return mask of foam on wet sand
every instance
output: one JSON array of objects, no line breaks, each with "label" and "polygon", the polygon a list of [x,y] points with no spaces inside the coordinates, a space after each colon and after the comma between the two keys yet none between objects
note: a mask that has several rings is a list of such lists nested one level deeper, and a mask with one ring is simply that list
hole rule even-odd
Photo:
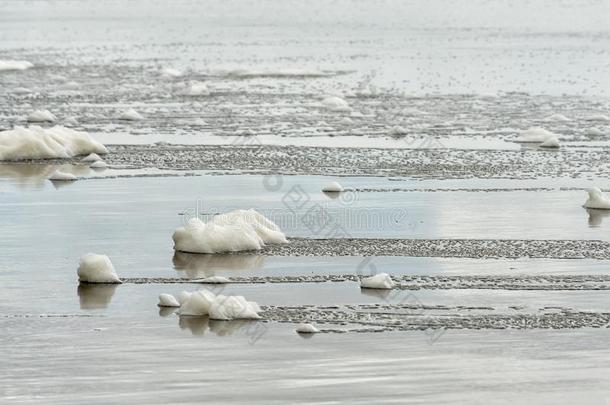
[{"label": "foam on wet sand", "polygon": [[129,121],[137,121],[144,120],[144,117],[134,109],[133,108],[125,111],[120,114],[119,118],[120,120]]},{"label": "foam on wet sand", "polygon": [[243,296],[223,295],[217,295],[210,291],[205,289],[190,293],[180,295],[182,300],[179,312],[180,316],[207,316],[211,319],[220,320],[249,319],[260,319],[260,315],[258,314],[261,310],[260,306],[255,302],[247,301]]},{"label": "foam on wet sand", "polygon": [[295,330],[298,333],[302,333],[309,334],[318,333],[321,331],[313,325],[309,323],[300,323]]},{"label": "foam on wet sand", "polygon": [[610,210],[610,199],[604,197],[602,191],[598,188],[592,188],[587,191],[589,196],[587,200],[584,205],[585,208],[598,209]]},{"label": "foam on wet sand", "polygon": [[391,278],[387,273],[380,273],[373,276],[360,279],[360,284],[361,288],[378,289],[391,289],[396,285]]},{"label": "foam on wet sand", "polygon": [[48,110],[36,110],[28,115],[27,117],[27,121],[30,122],[55,122],[58,118]]},{"label": "foam on wet sand", "polygon": [[0,60],[0,71],[20,71],[28,69],[33,67],[34,65],[30,62],[23,60]]}]

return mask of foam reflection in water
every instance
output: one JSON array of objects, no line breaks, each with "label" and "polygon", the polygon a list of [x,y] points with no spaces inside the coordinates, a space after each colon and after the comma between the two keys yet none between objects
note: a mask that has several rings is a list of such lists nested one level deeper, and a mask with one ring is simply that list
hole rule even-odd
[{"label": "foam reflection in water", "polygon": [[602,226],[605,217],[610,217],[610,210],[606,210],[598,209],[587,208],[586,210],[588,214],[588,222],[589,226],[593,228]]},{"label": "foam reflection in water", "polygon": [[178,308],[176,307],[159,307],[159,316],[162,317],[167,317],[171,315],[175,312],[176,312]]},{"label": "foam reflection in water", "polygon": [[360,291],[362,295],[365,295],[374,298],[380,299],[385,301],[392,292],[392,290],[384,289],[379,289],[361,288]]},{"label": "foam reflection in water", "polygon": [[80,308],[88,310],[93,309],[102,309],[107,308],[114,294],[118,284],[79,284],[77,291],[80,304]]},{"label": "foam reflection in water", "polygon": [[[6,179],[10,181],[18,187],[22,189],[39,189],[43,188],[48,179],[54,172],[58,170],[62,172],[72,174],[78,177],[84,177],[92,174],[92,169],[85,165],[77,165],[67,164],[63,165],[45,164],[0,163],[0,179]],[[59,181],[50,181],[56,189],[58,189],[71,184],[71,182]]]},{"label": "foam reflection in water", "polygon": [[227,270],[231,271],[260,269],[264,264],[265,259],[262,255],[242,254],[195,254],[176,251],[173,257],[173,263],[175,270],[184,271],[189,279],[214,276],[217,271]]},{"label": "foam reflection in water", "polygon": [[256,321],[240,320],[223,321],[221,320],[211,320],[206,316],[181,316],[179,319],[179,326],[181,330],[189,329],[193,336],[204,336],[208,331],[218,336],[230,336],[239,330],[245,327],[256,323]]}]

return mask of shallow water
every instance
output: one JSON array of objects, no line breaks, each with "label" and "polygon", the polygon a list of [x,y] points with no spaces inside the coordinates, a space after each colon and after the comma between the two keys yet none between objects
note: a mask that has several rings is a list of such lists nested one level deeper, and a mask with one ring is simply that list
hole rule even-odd
[{"label": "shallow water", "polygon": [[[471,186],[452,192],[441,186],[440,191],[424,186],[427,191],[409,191],[420,188],[417,182],[390,182],[380,179],[350,177],[341,180],[345,187],[370,190],[332,195],[320,191],[332,178],[309,176],[283,176],[280,180],[251,175],[216,176],[105,179],[76,182],[57,189],[47,180],[41,180],[41,189],[18,191],[20,185],[28,185],[28,179],[2,182],[7,190],[2,195],[2,214],[10,223],[4,224],[15,244],[25,249],[30,248],[24,241],[32,236],[33,227],[56,230],[69,238],[71,247],[99,246],[98,237],[103,238],[105,245],[119,245],[133,253],[150,249],[170,255],[172,231],[197,216],[205,220],[216,214],[243,208],[254,208],[280,225],[288,236],[325,238],[337,226],[342,234],[351,237],[420,238],[589,239],[608,240],[610,220],[604,211],[582,209],[587,194],[581,190],[506,190],[468,191]],[[37,221],[28,227],[26,218],[36,215]],[[62,246],[66,240],[49,240]],[[148,243],[142,243],[143,234],[147,236]],[[399,191],[374,191],[391,190],[399,186]],[[123,226],[127,217],[129,226]]]},{"label": "shallow water", "polygon": [[[1,267],[5,300],[0,304],[5,344],[1,346],[9,367],[3,376],[4,398],[12,403],[52,402],[73,403],[104,403],[109,399],[104,381],[112,382],[114,398],[160,403],[170,400],[185,403],[199,401],[205,387],[206,398],[226,402],[280,402],[289,393],[299,393],[295,402],[319,403],[348,398],[353,402],[366,402],[382,396],[385,403],[402,402],[407,394],[415,404],[471,398],[476,387],[476,397],[493,401],[499,391],[506,394],[501,401],[526,394],[542,403],[571,395],[571,384],[581,384],[584,402],[596,403],[605,390],[605,341],[607,330],[584,329],[575,331],[505,330],[323,334],[306,340],[293,333],[293,324],[208,321],[205,317],[180,318],[171,311],[156,308],[158,294],[205,288],[226,294],[241,294],[264,305],[330,305],[411,303],[449,308],[423,311],[423,316],[550,313],[556,310],[610,312],[604,291],[417,290],[386,293],[362,290],[353,282],[310,284],[244,284],[204,287],[193,284],[128,284],[116,286],[78,286],[74,274],[79,254],[91,250],[110,254],[121,277],[275,276],[321,274],[355,274],[366,259],[356,257],[314,258],[268,257],[256,255],[214,256],[173,253],[170,235],[185,220],[179,213],[210,215],[206,205],[191,198],[198,193],[221,210],[256,200],[258,209],[289,211],[282,203],[283,192],[264,190],[262,177],[253,175],[107,179],[82,181],[57,189],[44,179],[33,186],[27,172],[20,176],[4,175],[1,224],[5,234]],[[341,182],[354,187],[380,189],[400,183],[406,191],[357,192],[353,201],[333,200],[318,191],[330,179],[312,176],[286,176],[284,186],[300,185],[314,202],[324,203],[337,219],[342,205],[369,210],[386,219],[394,209],[405,208],[426,220],[414,227],[347,228],[357,236],[406,237],[552,237],[556,235],[607,239],[606,222],[591,226],[585,210],[573,202],[584,196],[579,190],[523,191],[467,191],[463,189],[516,184],[504,182],[447,182],[441,189],[456,187],[459,191],[433,191],[433,183],[350,177]],[[607,274],[606,260],[502,260],[375,257],[374,268],[395,275],[462,275]],[[238,377],[248,382],[229,398],[222,387]],[[314,236],[302,226],[284,225],[289,235]],[[51,372],[33,352],[42,352],[55,366]],[[550,205],[566,220],[559,224],[554,214],[544,218]],[[262,388],[270,378],[276,383],[272,393]],[[496,213],[479,207],[502,206]],[[19,340],[19,350],[7,350]],[[582,342],[590,349],[582,356]],[[458,371],[464,378],[448,377]],[[491,309],[464,309],[471,306]],[[426,221],[444,217],[428,225]]]}]

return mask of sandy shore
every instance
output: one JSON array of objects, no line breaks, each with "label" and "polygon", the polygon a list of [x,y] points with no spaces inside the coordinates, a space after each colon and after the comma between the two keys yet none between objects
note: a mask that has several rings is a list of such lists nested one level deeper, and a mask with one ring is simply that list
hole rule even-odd
[{"label": "sandy shore", "polygon": [[323,239],[291,238],[289,244],[268,246],[262,250],[262,254],[277,256],[411,256],[444,257],[483,258],[519,258],[523,257],[540,258],[554,258],[558,259],[581,258],[610,259],[610,243],[601,241],[589,240],[547,240],[451,239],[357,239],[346,238],[336,239]]},{"label": "sandy shore", "polygon": [[[357,176],[399,176],[417,179],[453,179],[470,178],[493,179],[534,179],[542,177],[561,177],[584,178],[591,176],[602,176],[610,170],[610,150],[604,148],[592,149],[571,148],[558,151],[547,151],[535,149],[511,150],[407,149],[341,148],[244,145],[224,146],[184,145],[109,145],[109,153],[104,158],[111,168],[130,169],[153,168],[167,170],[199,170],[272,174],[281,174]],[[79,159],[65,160],[30,160],[22,163],[78,163]],[[256,143],[256,138],[252,136],[251,141]]]}]

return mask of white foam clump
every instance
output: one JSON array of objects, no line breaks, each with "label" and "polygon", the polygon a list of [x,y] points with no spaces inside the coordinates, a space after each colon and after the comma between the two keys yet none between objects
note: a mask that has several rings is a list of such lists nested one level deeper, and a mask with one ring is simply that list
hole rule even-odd
[{"label": "white foam clump", "polygon": [[183,75],[183,74],[180,70],[172,68],[164,68],[161,73],[162,73],[162,76],[167,77],[179,77]]},{"label": "white foam clump", "polygon": [[202,82],[192,82],[186,89],[181,92],[182,95],[191,96],[207,96],[211,94],[210,90],[207,84]]},{"label": "white foam clump", "polygon": [[339,97],[333,96],[331,97],[327,97],[322,100],[322,106],[327,109],[331,111],[340,112],[350,112],[352,109],[346,101]]},{"label": "white foam clump", "polygon": [[603,136],[604,134],[605,133],[601,130],[597,128],[592,127],[587,129],[586,129],[585,133],[588,135],[599,136]]},{"label": "white foam clump", "polygon": [[392,289],[395,285],[393,281],[390,276],[386,273],[380,273],[373,276],[361,279],[360,284],[361,288],[378,289]]},{"label": "white foam clump", "polygon": [[192,293],[188,292],[189,291],[182,291],[177,298],[181,306],[183,304],[191,297]]},{"label": "white foam clump", "polygon": [[33,67],[34,65],[30,62],[22,60],[0,60],[0,71],[21,70],[25,70]]},{"label": "white foam clump", "polygon": [[602,114],[593,114],[595,115],[591,115],[585,118],[585,120],[590,121],[603,121],[607,122],[610,121],[610,117],[606,115]]},{"label": "white foam clump", "polygon": [[145,118],[140,114],[133,108],[127,110],[122,113],[119,117],[120,120],[135,121],[143,120]]},{"label": "white foam clump", "polygon": [[121,283],[121,281],[117,275],[114,267],[108,256],[91,253],[83,255],[80,259],[80,264],[77,272],[80,282],[97,283]]},{"label": "white foam clump", "polygon": [[180,316],[201,316],[208,315],[210,319],[221,320],[246,319],[261,319],[258,314],[261,310],[257,303],[248,301],[242,296],[234,296],[216,295],[212,292],[207,290],[200,290],[184,296],[179,312]]},{"label": "white foam clump", "polygon": [[231,77],[247,78],[264,77],[321,77],[329,75],[319,70],[307,69],[273,69],[257,70],[246,68],[235,68],[237,69],[222,70],[218,73]]},{"label": "white foam clump", "polygon": [[12,90],[13,95],[14,94],[21,95],[28,94],[32,92],[29,88],[23,87],[17,87]]},{"label": "white foam clump", "polygon": [[325,192],[340,192],[344,191],[344,188],[337,182],[331,182],[322,188],[322,191]]},{"label": "white foam clump", "polygon": [[313,325],[309,323],[300,323],[295,330],[298,333],[318,333],[321,331],[318,329]]},{"label": "white foam clump", "polygon": [[77,180],[77,178],[74,174],[63,172],[59,170],[55,170],[48,178],[49,180],[56,181],[73,181]]},{"label": "white foam clump", "polygon": [[202,283],[209,284],[224,284],[232,282],[228,278],[220,276],[211,276],[198,280],[198,281]]},{"label": "white foam clump", "polygon": [[216,216],[210,221],[206,223],[197,218],[191,219],[186,226],[176,229],[173,235],[174,250],[192,253],[217,253],[253,250],[260,250],[267,244],[279,244],[288,243],[285,235],[277,225],[253,209],[248,210],[237,210],[221,215]]},{"label": "white foam clump", "polygon": [[106,154],[108,152],[105,146],[91,138],[87,133],[66,128],[62,126],[56,126],[45,129],[38,126],[31,126],[27,128],[18,126],[11,130],[4,131],[0,132],[0,160],[15,160],[61,158],[66,158],[91,153]]},{"label": "white foam clump", "polygon": [[546,121],[550,121],[567,122],[571,120],[564,115],[562,114],[554,114],[545,119]]},{"label": "white foam clump", "polygon": [[27,121],[30,122],[55,122],[58,118],[48,110],[36,110],[27,116]]},{"label": "white foam clump", "polygon": [[64,120],[64,124],[67,125],[72,126],[76,126],[80,124],[76,118],[77,117],[69,117]]},{"label": "white foam clump", "polygon": [[406,129],[400,126],[393,126],[389,131],[389,135],[394,136],[402,135],[406,135],[408,132]]},{"label": "white foam clump", "polygon": [[81,162],[86,163],[91,163],[102,160],[100,156],[99,155],[95,153],[92,153],[81,159]]},{"label": "white foam clump", "polygon": [[90,164],[89,167],[95,169],[106,169],[108,165],[102,160],[98,160]]},{"label": "white foam clump", "polygon": [[158,306],[161,307],[180,307],[180,303],[178,301],[174,296],[170,294],[163,293],[159,295],[159,301]]},{"label": "white foam clump", "polygon": [[598,188],[592,188],[587,190],[589,196],[587,200],[584,205],[585,208],[600,209],[606,209],[610,210],[610,199],[604,197],[602,191]]},{"label": "white foam clump", "polygon": [[540,147],[545,148],[560,148],[560,144],[558,138],[555,136],[549,136],[540,146]]},{"label": "white foam clump", "polygon": [[532,127],[528,129],[521,132],[517,140],[518,142],[529,143],[536,143],[545,142],[547,139],[558,136],[552,132],[540,127]]}]

